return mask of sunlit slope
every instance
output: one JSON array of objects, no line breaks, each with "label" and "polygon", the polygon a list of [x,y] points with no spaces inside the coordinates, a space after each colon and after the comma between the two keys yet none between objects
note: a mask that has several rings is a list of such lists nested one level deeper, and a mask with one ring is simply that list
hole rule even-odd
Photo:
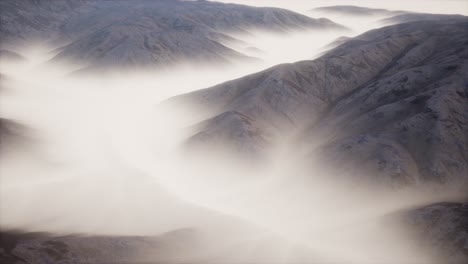
[{"label": "sunlit slope", "polygon": [[[332,161],[336,161],[349,172],[365,170],[393,182],[412,182],[425,181],[446,182],[454,180],[466,180],[468,173],[467,154],[467,93],[466,89],[467,53],[466,45],[468,41],[467,20],[440,22],[416,22],[377,29],[361,35],[338,47],[316,60],[280,65],[264,71],[206,89],[175,98],[173,102],[192,104],[206,109],[212,117],[201,123],[199,129],[189,141],[208,145],[218,142],[228,142],[236,151],[261,153],[287,133],[297,131],[304,152],[314,151],[317,144],[323,148]],[[307,141],[313,146],[309,150],[303,145]]]}]

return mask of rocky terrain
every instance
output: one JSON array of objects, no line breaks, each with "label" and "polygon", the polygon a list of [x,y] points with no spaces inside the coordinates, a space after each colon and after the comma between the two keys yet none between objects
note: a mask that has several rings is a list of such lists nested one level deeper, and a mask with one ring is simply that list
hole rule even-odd
[{"label": "rocky terrain", "polygon": [[22,0],[18,1],[11,1],[7,0],[0,3],[0,8],[2,11],[0,14],[2,42],[2,46],[9,48],[14,46],[19,40],[26,41],[40,40],[42,39],[51,40],[58,37],[61,25],[71,16],[78,14],[84,8],[86,1],[82,1],[64,0],[54,1],[54,5],[51,5],[49,1]]},{"label": "rocky terrain", "polygon": [[72,235],[61,236],[44,233],[38,233],[19,231],[5,231],[0,234],[0,261],[11,264],[34,263],[128,263],[136,262],[143,263],[152,263],[149,258],[150,256],[155,257],[161,261],[168,261],[175,262],[177,259],[176,251],[181,250],[188,251],[190,247],[196,246],[197,238],[196,232],[187,228],[186,230],[179,230],[152,237],[132,237]]},{"label": "rocky terrain", "polygon": [[9,0],[0,2],[0,18],[2,22],[1,32],[5,48],[10,49],[20,42],[31,41],[46,41],[52,46],[60,46],[55,60],[79,63],[90,68],[146,66],[168,66],[180,62],[226,63],[237,60],[252,59],[226,46],[227,43],[238,41],[227,34],[230,33],[247,33],[251,30],[262,30],[274,32],[284,32],[290,30],[345,30],[344,26],[339,25],[327,19],[314,19],[287,10],[275,8],[261,8],[204,1],[179,1],[175,0],[137,1],[98,1],[88,0],[78,1],[58,0],[53,5],[46,1],[21,0],[17,1]]},{"label": "rocky terrain", "polygon": [[300,131],[302,142],[319,137],[323,149],[332,160],[342,160],[342,164],[360,164],[384,178],[406,182],[433,181],[441,183],[456,180],[467,180],[464,175],[468,175],[467,158],[467,94],[466,77],[468,36],[465,21],[415,22],[373,30],[348,41],[316,60],[280,65],[261,72],[173,99],[184,103],[207,107],[213,117],[202,122],[199,130],[189,141],[210,142],[227,139],[234,145],[237,151],[255,151],[261,153],[275,137],[293,129]]},{"label": "rocky terrain", "polygon": [[[74,263],[202,263],[256,263],[260,260],[264,263],[279,263],[284,247],[291,247],[272,235],[263,235],[240,241],[232,240],[227,236],[220,241],[218,237],[226,231],[217,231],[217,238],[211,238],[210,244],[203,231],[191,228],[186,228],[151,236],[125,236],[74,234],[65,235],[14,230],[4,230],[0,232],[0,259],[1,263],[22,264],[28,263],[32,264],[55,263],[69,264]],[[396,221],[412,227],[410,231],[413,237],[421,239],[426,246],[430,246],[442,253],[446,263],[462,264],[466,263],[468,247],[467,245],[468,237],[467,227],[468,221],[467,203],[436,203],[435,204],[412,210],[408,210],[392,214],[388,219],[390,224]],[[295,254],[290,263],[316,263],[313,254],[308,249],[296,246],[291,249]]]},{"label": "rocky terrain", "polygon": [[27,129],[26,127],[12,120],[4,118],[0,118],[0,153],[4,154],[11,148],[15,148],[28,142],[27,137],[27,132],[26,134]]},{"label": "rocky terrain", "polygon": [[354,16],[389,16],[393,15],[394,16],[404,14],[410,12],[404,11],[394,11],[385,9],[371,8],[357,6],[347,5],[336,5],[338,6],[333,6],[321,7],[310,10],[316,12],[322,12],[326,13],[343,15]]},{"label": "rocky terrain", "polygon": [[346,42],[352,38],[349,37],[344,36],[340,37],[336,39],[324,47],[325,48],[329,49],[334,48]]}]

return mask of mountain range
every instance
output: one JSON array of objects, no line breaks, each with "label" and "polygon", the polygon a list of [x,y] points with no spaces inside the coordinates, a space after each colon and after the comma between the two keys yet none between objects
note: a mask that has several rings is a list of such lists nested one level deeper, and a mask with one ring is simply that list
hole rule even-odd
[{"label": "mountain range", "polygon": [[72,1],[68,0],[48,1],[20,0],[18,1],[9,0],[0,2],[0,19],[2,23],[1,31],[4,49],[13,49],[20,43],[35,41],[46,41],[57,50],[53,61],[65,61],[82,64],[89,69],[145,66],[162,67],[170,66],[180,62],[225,64],[233,61],[253,59],[227,46],[227,44],[239,41],[228,34],[232,33],[248,33],[252,30],[260,30],[272,32],[284,32],[292,30],[336,30],[347,31],[345,27],[324,18],[314,19],[288,10],[276,8],[261,8],[232,4],[227,4],[204,1],[148,0],[126,1],[104,1],[88,0]]},{"label": "mountain range", "polygon": [[445,182],[457,179],[467,180],[468,141],[466,135],[468,121],[466,115],[468,80],[466,76],[468,52],[466,46],[468,42],[467,21],[454,20],[405,23],[370,31],[348,41],[315,60],[279,65],[258,73],[174,98],[172,102],[204,108],[213,116],[200,122],[196,132],[188,141],[211,145],[224,141],[229,142],[237,152],[260,153],[268,148],[268,144],[291,129],[299,131],[301,144],[317,135],[327,134],[326,138],[321,137],[323,150],[331,156],[331,160],[342,160],[341,164],[358,164],[385,178],[406,182],[430,181]]},{"label": "mountain range", "polygon": [[[208,88],[170,98],[161,105],[196,114],[188,126],[189,135],[184,142],[184,148],[195,152],[211,148],[260,164],[283,141],[290,143],[285,151],[288,157],[299,159],[312,168],[318,164],[342,179],[358,183],[372,181],[393,190],[430,185],[434,192],[461,192],[463,197],[457,201],[438,202],[394,213],[410,226],[413,232],[433,247],[441,250],[448,263],[468,263],[468,104],[468,17],[456,15],[437,15],[346,6],[335,6],[315,10],[358,16],[379,15],[388,17],[381,23],[396,24],[372,30],[352,38],[341,38],[330,45],[330,50],[316,59],[283,64]],[[263,30],[279,33],[294,30],[348,30],[343,26],[326,19],[314,19],[285,9],[252,7],[204,1],[146,0],[127,1],[67,0],[47,1],[25,0],[8,0],[0,2],[1,35],[2,39],[0,58],[23,59],[15,48],[29,41],[48,41],[58,52],[51,62],[66,61],[85,64],[85,69],[90,71],[109,67],[164,66],[185,62],[228,63],[235,60],[254,60],[227,46],[231,42],[238,42],[229,32],[249,34],[251,30]],[[9,263],[130,263],[150,260],[137,257],[149,252],[168,262],[180,261],[180,253],[196,249],[200,242],[197,231],[183,229],[156,236],[55,235],[17,230],[0,230],[0,260]],[[2,117],[0,121],[1,154],[20,143],[24,146],[30,143],[24,133],[28,128]],[[216,256],[203,256],[200,263],[215,263],[227,255],[236,255],[244,246],[234,245]],[[269,251],[269,247],[262,248],[264,240],[253,240],[245,248],[256,247]]]}]

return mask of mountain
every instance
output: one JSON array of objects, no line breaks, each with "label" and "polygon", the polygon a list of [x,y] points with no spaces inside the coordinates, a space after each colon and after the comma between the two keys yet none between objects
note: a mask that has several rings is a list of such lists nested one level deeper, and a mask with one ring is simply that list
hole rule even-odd
[{"label": "mountain", "polygon": [[439,183],[459,181],[467,182],[468,168],[468,113],[468,80],[466,74],[468,63],[468,19],[463,20],[415,22],[386,27],[370,31],[350,40],[315,60],[279,65],[258,73],[202,90],[173,98],[168,103],[188,105],[204,109],[207,118],[194,127],[195,131],[188,141],[192,145],[205,145],[230,144],[232,151],[261,156],[280,138],[295,133],[301,149],[307,153],[321,152],[325,163],[339,164],[343,172],[354,175],[370,175],[393,184],[415,184],[419,182],[435,182]]},{"label": "mountain", "polygon": [[434,14],[418,13],[412,13],[410,14],[404,14],[398,15],[383,19],[379,21],[381,24],[388,25],[400,23],[404,23],[417,21],[442,20],[449,20],[460,19],[462,20],[466,18],[465,16],[459,15]]},{"label": "mountain", "polygon": [[251,30],[261,30],[277,32],[283,32],[291,30],[344,30],[346,28],[327,19],[314,19],[287,10],[275,8],[261,8],[204,1],[147,0],[127,1],[102,1],[90,0],[76,1],[62,0],[50,2],[45,1],[21,0],[19,1],[4,1],[0,4],[1,11],[2,29],[1,34],[5,39],[8,46],[14,46],[18,40],[27,41],[29,37],[49,40],[54,45],[65,44],[57,50],[58,54],[53,60],[66,60],[75,63],[82,63],[91,68],[136,66],[166,66],[185,61],[194,62],[213,62],[226,63],[233,60],[252,59],[224,45],[237,40],[228,33],[247,33]]},{"label": "mountain", "polygon": [[354,16],[373,16],[378,15],[382,16],[397,15],[409,13],[405,11],[393,11],[385,9],[380,9],[363,7],[350,5],[339,5],[335,6],[331,6],[315,8],[309,11],[320,12],[334,14]]}]

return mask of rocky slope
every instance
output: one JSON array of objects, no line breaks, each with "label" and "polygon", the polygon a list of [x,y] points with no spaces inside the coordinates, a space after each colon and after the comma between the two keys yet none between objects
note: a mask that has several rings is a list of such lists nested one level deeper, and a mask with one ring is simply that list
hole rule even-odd
[{"label": "rocky slope", "polygon": [[[368,169],[368,173],[404,182],[433,181],[440,183],[452,182],[461,179],[466,183],[468,173],[467,140],[468,123],[467,108],[468,103],[466,71],[468,66],[468,52],[466,48],[468,38],[466,22],[454,23],[432,23],[434,29],[411,34],[419,28],[426,26],[424,22],[400,25],[394,28],[387,28],[387,37],[393,38],[395,29],[400,30],[407,36],[415,37],[415,42],[409,44],[366,83],[351,91],[332,103],[320,120],[309,132],[317,131],[326,126],[332,142],[326,147],[331,159],[342,160],[344,164],[357,164]],[[374,31],[360,37],[366,38],[378,32]]]},{"label": "rocky slope", "polygon": [[[327,167],[336,175],[359,183],[358,179],[364,179],[395,188],[405,186],[435,186],[443,192],[452,192],[455,185],[457,191],[468,193],[468,75],[468,19],[416,22],[400,24],[370,31],[347,41],[316,60],[281,65],[207,89],[176,97],[167,102],[192,106],[203,111],[207,118],[194,127],[193,135],[188,140],[188,146],[211,146],[219,144],[224,151],[230,145],[232,151],[243,157],[264,157],[271,147],[289,135],[293,138],[293,145],[288,150],[288,157],[304,158],[308,163]],[[433,205],[409,211],[409,225],[418,230],[417,235],[425,237],[430,245],[446,252],[446,259],[452,263],[464,263],[468,260],[467,247],[466,205],[446,203]]]},{"label": "rocky slope", "polygon": [[342,36],[340,37],[339,37],[330,43],[325,46],[324,49],[329,49],[334,48],[346,42],[351,39],[350,37]]},{"label": "rocky slope", "polygon": [[130,263],[134,262],[145,263],[150,263],[150,256],[155,257],[160,261],[177,261],[177,256],[173,253],[178,250],[188,251],[187,245],[196,246],[197,236],[195,231],[187,229],[170,232],[159,236],[149,237],[126,236],[128,237],[106,236],[64,235],[55,235],[44,233],[36,233],[20,231],[5,231],[0,233],[0,260],[4,263],[18,264],[23,263],[36,263],[40,264],[45,263]]},{"label": "rocky slope", "polygon": [[343,44],[316,60],[282,65],[210,88],[174,98],[173,101],[205,108],[212,117],[200,124],[199,129],[189,141],[202,142],[209,145],[221,141],[228,141],[236,151],[261,153],[267,149],[269,144],[289,131],[302,131],[299,141],[304,149],[304,142],[311,142],[319,136],[322,150],[332,160],[341,160],[344,170],[359,167],[360,172],[374,173],[392,182],[415,183],[420,181],[447,182],[454,180],[467,180],[468,170],[468,137],[467,93],[468,41],[467,20],[460,21],[428,22],[415,22],[377,29],[361,35]]},{"label": "rocky slope", "polygon": [[55,60],[64,60],[85,64],[90,67],[161,66],[185,61],[198,62],[227,62],[240,59],[248,59],[248,57],[223,45],[236,40],[229,36],[230,32],[245,33],[252,29],[282,32],[294,29],[344,30],[344,27],[326,19],[313,19],[287,10],[275,8],[261,8],[204,1],[187,1],[165,0],[148,1],[144,0],[132,1],[96,1],[90,0],[76,1],[60,0],[55,2],[26,0],[15,1],[10,0],[0,2],[2,27],[1,34],[7,48],[15,45],[19,40],[44,39],[55,45],[62,43],[69,43],[59,48]]},{"label": "rocky slope", "polygon": [[[281,263],[277,260],[282,257],[281,249],[292,246],[288,243],[280,242],[274,245],[277,238],[273,236],[260,237],[246,240],[226,242],[229,238],[208,242],[203,232],[192,228],[186,228],[173,231],[153,236],[123,236],[61,235],[13,230],[0,232],[0,262],[12,264],[34,264],[57,263],[67,264],[80,263],[110,263],[114,264],[145,263],[260,263]],[[311,260],[310,255],[304,253],[297,256],[297,261]],[[302,248],[296,246],[295,250],[299,252]]]},{"label": "rocky slope", "polygon": [[[217,231],[217,238],[207,238],[206,233],[202,230],[191,228],[186,228],[151,236],[123,236],[72,234],[67,235],[10,230],[0,231],[0,262],[13,264],[74,263],[211,263],[260,263],[285,263],[277,261],[285,256],[283,251],[285,247],[290,249],[291,257],[287,263],[315,263],[314,252],[307,248],[281,241],[274,235],[264,235],[248,237],[249,239],[233,240],[223,231]],[[411,237],[422,240],[428,246],[438,249],[446,263],[460,264],[465,262],[468,258],[468,208],[466,203],[439,203],[393,214],[385,218],[389,226],[395,223],[403,223],[412,227],[410,231]],[[218,239],[222,232],[223,239]]]},{"label": "rocky slope", "polygon": [[27,143],[32,143],[25,139],[28,138],[27,133],[27,128],[15,121],[8,119],[4,118],[0,118],[0,154],[4,154],[11,148],[16,148],[20,145]]},{"label": "rocky slope", "polygon": [[468,258],[468,203],[452,203],[447,202],[430,205],[409,212],[404,216],[411,225],[419,227],[413,231],[425,239],[428,243],[435,247],[443,250],[446,258],[451,263],[465,263]]},{"label": "rocky slope", "polygon": [[49,1],[26,0],[12,1],[14,0],[0,1],[0,20],[1,22],[0,31],[2,39],[2,46],[10,47],[14,47],[14,44],[20,41],[43,39],[49,40],[53,38],[57,38],[61,25],[71,16],[80,12],[87,1],[79,0],[62,0],[54,1],[54,5]]}]

